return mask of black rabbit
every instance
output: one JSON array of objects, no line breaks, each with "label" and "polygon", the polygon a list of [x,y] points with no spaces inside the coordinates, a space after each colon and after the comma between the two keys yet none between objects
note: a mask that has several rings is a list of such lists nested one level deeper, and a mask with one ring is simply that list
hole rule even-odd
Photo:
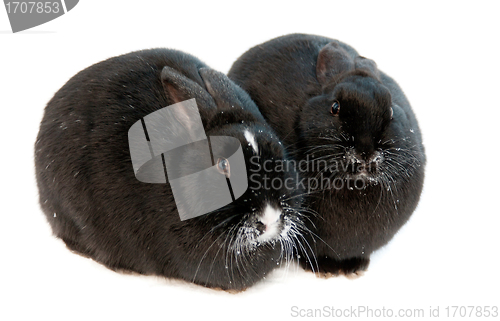
[{"label": "black rabbit", "polygon": [[[126,270],[181,279],[207,286],[229,290],[242,290],[258,281],[274,268],[291,257],[298,246],[305,228],[296,207],[300,206],[300,194],[284,185],[274,189],[255,188],[255,183],[265,178],[294,179],[295,174],[287,172],[263,172],[262,161],[287,161],[287,155],[276,135],[267,124],[249,96],[224,75],[209,68],[197,58],[176,50],[154,49],[134,52],[105,60],[82,71],[69,80],[47,104],[35,147],[35,166],[41,206],[56,236],[60,237],[69,248],[90,257],[114,270]],[[131,126],[156,110],[195,98],[205,131],[208,137],[233,136],[241,142],[248,177],[252,175],[252,182],[242,196],[225,206],[208,214],[181,221],[169,183],[143,183],[136,178],[129,148],[128,132]],[[196,172],[208,160],[207,154],[193,148],[179,151],[173,157],[165,156],[163,161],[172,165],[185,164]],[[188,207],[199,201],[188,197],[201,189],[213,190],[212,182],[206,180],[180,185]],[[216,155],[219,151],[213,147],[215,166],[222,176],[231,177],[231,164],[227,159]],[[154,172],[148,172],[149,163],[137,171],[137,177],[146,177]],[[187,124],[196,122],[189,113],[177,115]],[[173,137],[187,131],[180,128],[172,131]]]},{"label": "black rabbit", "polygon": [[293,34],[274,39],[250,49],[234,63],[228,75],[233,81],[249,93],[268,122],[278,134],[291,154],[310,165],[300,170],[308,179],[306,206],[310,208],[311,228],[315,229],[317,234],[314,250],[318,263],[306,259],[300,260],[303,266],[310,269],[318,264],[320,272],[335,274],[343,273],[347,274],[365,270],[369,263],[370,254],[388,242],[408,219],[416,207],[421,194],[424,178],[425,155],[418,123],[407,99],[395,81],[379,70],[373,61],[360,56],[353,48],[339,41],[318,36],[299,34]]}]

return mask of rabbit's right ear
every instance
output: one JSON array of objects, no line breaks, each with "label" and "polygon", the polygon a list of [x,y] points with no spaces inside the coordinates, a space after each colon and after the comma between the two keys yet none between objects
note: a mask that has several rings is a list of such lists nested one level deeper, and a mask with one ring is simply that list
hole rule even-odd
[{"label": "rabbit's right ear", "polygon": [[[171,132],[178,132],[177,136],[187,136],[194,135],[193,141],[199,140],[204,134],[202,119],[208,120],[212,118],[216,112],[217,108],[214,100],[207,90],[194,81],[190,79],[171,67],[165,66],[161,73],[161,79],[164,90],[170,104],[176,104],[176,107],[169,109],[172,114],[171,117],[176,120],[171,127]],[[195,104],[186,101],[195,99]],[[182,135],[183,131],[188,131]]]},{"label": "rabbit's right ear", "polygon": [[369,73],[375,78],[379,80],[380,80],[380,73],[375,62],[373,60],[360,56],[359,56],[355,58],[355,68],[358,70],[363,70]]},{"label": "rabbit's right ear", "polygon": [[196,82],[190,79],[171,67],[165,66],[161,73],[161,80],[166,95],[172,104],[178,103],[184,101],[195,98],[197,102],[198,106],[203,106],[206,108],[215,107],[215,102],[206,89],[202,87]]},{"label": "rabbit's right ear", "polygon": [[319,53],[317,60],[316,73],[317,79],[321,85],[327,84],[330,79],[335,76],[342,73],[353,70],[355,65],[353,60],[350,56],[347,51],[342,48],[337,41],[332,41],[322,48]]}]

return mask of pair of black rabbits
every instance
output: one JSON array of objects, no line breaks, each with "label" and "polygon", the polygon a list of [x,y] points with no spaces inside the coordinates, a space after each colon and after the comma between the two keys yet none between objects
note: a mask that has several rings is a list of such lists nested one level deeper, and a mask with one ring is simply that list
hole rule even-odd
[{"label": "pair of black rabbits", "polygon": [[[373,61],[360,56],[352,47],[336,40],[306,34],[293,34],[274,39],[250,49],[235,62],[227,76],[210,68],[195,57],[176,50],[160,49],[137,51],[100,62],[78,73],[59,90],[47,105],[35,146],[35,166],[41,206],[56,236],[61,238],[70,249],[94,259],[112,269],[182,279],[209,287],[239,291],[253,285],[282,263],[297,260],[305,269],[322,274],[350,274],[366,270],[372,252],[387,243],[408,219],[418,204],[423,184],[425,157],[420,130],[409,103],[397,83],[379,70]],[[260,188],[250,186],[243,195],[228,205],[208,214],[180,221],[170,184],[147,184],[136,180],[132,166],[127,133],[131,125],[157,109],[195,98],[206,134],[236,137],[241,143],[248,175]],[[210,181],[182,187],[188,197],[193,190],[210,188]],[[191,152],[179,162],[196,163],[201,156]],[[226,176],[231,169],[225,159],[215,165]],[[284,163],[297,165],[279,171],[277,166]],[[191,121],[189,114],[184,114],[185,121]]]}]

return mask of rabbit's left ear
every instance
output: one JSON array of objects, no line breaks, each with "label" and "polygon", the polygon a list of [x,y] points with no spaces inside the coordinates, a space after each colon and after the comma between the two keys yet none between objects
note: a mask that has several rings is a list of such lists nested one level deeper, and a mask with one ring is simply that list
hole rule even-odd
[{"label": "rabbit's left ear", "polygon": [[358,70],[363,70],[369,73],[377,79],[380,80],[380,73],[375,62],[373,60],[360,56],[359,56],[355,58],[355,68]]},{"label": "rabbit's left ear", "polygon": [[199,73],[204,82],[206,88],[208,92],[212,97],[215,101],[217,106],[220,108],[225,105],[233,101],[237,100],[235,88],[236,86],[227,76],[220,72],[209,68],[200,68]]},{"label": "rabbit's left ear", "polygon": [[322,48],[319,53],[317,60],[316,73],[317,79],[319,83],[323,85],[327,83],[333,77],[339,74],[353,70],[354,70],[355,66],[354,62],[348,52],[341,47],[338,41],[332,41]]}]

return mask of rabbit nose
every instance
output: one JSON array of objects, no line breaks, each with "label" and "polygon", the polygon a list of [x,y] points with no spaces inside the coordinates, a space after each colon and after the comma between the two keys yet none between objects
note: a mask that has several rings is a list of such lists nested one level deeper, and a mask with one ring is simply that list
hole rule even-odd
[{"label": "rabbit nose", "polygon": [[371,155],[372,156],[368,157],[366,162],[367,170],[368,172],[372,173],[377,171],[379,166],[383,160],[383,158],[382,153],[378,151],[374,151]]},{"label": "rabbit nose", "polygon": [[371,156],[371,157],[368,158],[368,163],[375,164],[378,166],[383,160],[383,157],[381,152],[379,151],[374,151]]},{"label": "rabbit nose", "polygon": [[281,215],[281,210],[273,207],[268,204],[265,208],[261,214],[257,219],[254,226],[260,233],[260,234],[257,240],[260,241],[265,241],[275,237],[279,232],[280,228],[279,227],[279,223]]},{"label": "rabbit nose", "polygon": [[354,171],[356,173],[361,173],[365,172],[372,173],[377,171],[378,167],[383,160],[382,154],[378,151],[375,151],[371,153],[354,153],[352,156],[352,160],[355,166]]},{"label": "rabbit nose", "polygon": [[263,223],[261,221],[257,221],[255,224],[256,229],[262,234],[263,233],[267,230],[267,226]]},{"label": "rabbit nose", "polygon": [[258,229],[262,232],[263,232],[267,231],[269,227],[275,224],[279,221],[281,215],[281,211],[272,207],[269,205],[267,205],[262,214],[257,220],[256,225],[257,229]]}]

